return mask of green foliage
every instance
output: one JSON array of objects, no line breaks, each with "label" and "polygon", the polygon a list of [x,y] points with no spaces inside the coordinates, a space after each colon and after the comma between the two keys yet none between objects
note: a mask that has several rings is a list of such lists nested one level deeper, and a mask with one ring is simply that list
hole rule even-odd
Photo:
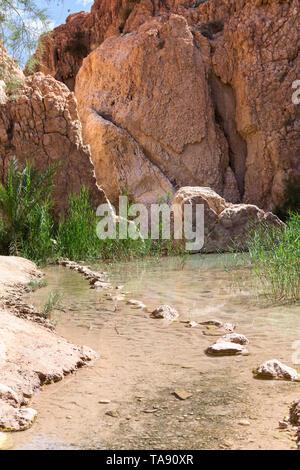
[{"label": "green foliage", "polygon": [[94,210],[90,207],[88,191],[83,187],[79,195],[74,194],[69,197],[69,208],[67,213],[60,223],[58,229],[56,238],[58,254],[63,257],[68,257],[69,259],[76,260],[92,258],[98,258],[100,246],[100,241],[97,236],[96,229],[97,218]]},{"label": "green foliage", "polygon": [[285,200],[282,206],[277,206],[273,212],[280,218],[285,221],[288,217],[290,211],[295,212],[300,212],[300,185],[299,181],[295,178],[288,178],[285,183]]},{"label": "green foliage", "polygon": [[250,238],[249,247],[249,251],[254,270],[260,281],[260,285],[268,296],[277,301],[299,301],[300,297],[300,213],[290,213],[285,227],[281,229],[277,227],[268,227],[254,232]]},{"label": "green foliage", "polygon": [[19,168],[18,160],[12,159],[9,164],[4,185],[0,185],[0,210],[2,217],[0,238],[2,241],[2,251],[17,255],[21,253],[33,259],[38,250],[44,253],[47,251],[47,247],[42,247],[42,240],[46,240],[50,233],[51,229],[51,222],[49,218],[50,198],[53,188],[53,179],[57,170],[61,164],[57,164],[50,166],[43,172],[34,167],[32,163],[26,162],[25,168]]},{"label": "green foliage", "polygon": [[29,225],[28,235],[21,240],[20,251],[23,257],[33,260],[39,264],[45,263],[48,260],[52,260],[56,255],[56,242],[53,238],[54,228],[54,223],[52,215],[50,211],[51,203],[48,202],[43,204],[37,204],[28,216],[28,227]]},{"label": "green foliage", "polygon": [[[53,189],[53,178],[60,164],[50,167],[43,172],[38,171],[32,164],[27,162],[25,168],[19,168],[18,162],[14,159],[10,162],[4,185],[0,185],[0,244],[2,254],[10,254],[23,256],[40,264],[54,262],[60,257],[67,257],[72,260],[93,259],[113,260],[130,259],[139,257],[184,254],[184,248],[183,243],[162,239],[162,222],[159,223],[159,240],[153,240],[149,237],[145,241],[141,237],[136,240],[130,238],[122,239],[99,239],[96,232],[97,224],[100,220],[89,202],[89,194],[87,189],[83,188],[79,194],[69,195],[69,208],[57,225],[51,211],[52,207],[51,196]],[[160,198],[159,204],[169,203],[170,193],[164,198]],[[128,200],[128,211],[131,204]]]},{"label": "green foliage", "polygon": [[45,302],[41,313],[45,318],[49,318],[50,315],[53,310],[59,306],[59,303],[61,299],[61,294],[58,292],[50,292],[49,296],[46,302]]},{"label": "green foliage", "polygon": [[31,292],[33,292],[41,288],[46,286],[47,284],[48,283],[44,280],[33,280],[28,283],[28,286]]},{"label": "green foliage", "polygon": [[0,39],[5,47],[8,49],[9,53],[22,62],[25,53],[31,53],[35,50],[39,36],[44,32],[50,30],[50,25],[48,17],[45,10],[38,7],[38,6],[34,0],[0,0]]}]

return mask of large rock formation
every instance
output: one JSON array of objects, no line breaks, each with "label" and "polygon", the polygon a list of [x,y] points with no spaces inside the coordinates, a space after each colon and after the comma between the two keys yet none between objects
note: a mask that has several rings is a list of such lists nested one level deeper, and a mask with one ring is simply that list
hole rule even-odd
[{"label": "large rock formation", "polygon": [[202,221],[197,221],[195,209],[196,205],[202,205],[204,209],[204,245],[200,249],[194,251],[202,251],[209,253],[227,251],[232,247],[237,251],[247,250],[249,233],[255,229],[262,229],[268,225],[272,225],[280,227],[284,225],[275,215],[269,212],[265,212],[254,205],[244,204],[234,204],[227,202],[210,188],[200,187],[183,187],[176,193],[172,202],[172,207],[175,217],[181,217],[184,221],[184,206],[192,206],[192,217],[190,221],[192,223],[193,233],[200,232],[198,224]]},{"label": "large rock formation", "polygon": [[17,67],[13,70],[8,68],[11,59],[2,51],[0,64],[7,72],[0,84],[0,180],[3,181],[9,160],[13,157],[17,157],[19,161],[23,162],[27,159],[35,162],[42,169],[55,162],[60,161],[65,163],[56,176],[56,185],[54,197],[57,210],[66,210],[69,193],[79,192],[83,184],[89,189],[92,203],[96,206],[104,200],[104,193],[97,185],[88,147],[83,144],[81,134],[81,124],[78,117],[76,100],[73,93],[63,84],[52,77],[37,73],[26,78]]},{"label": "large rock formation", "polygon": [[[279,0],[178,0],[96,0],[90,14],[82,12],[68,18],[67,23],[54,30],[51,39],[46,39],[42,53],[44,70],[73,87],[79,69],[76,90],[83,119],[85,143],[91,143],[85,122],[91,106],[104,118],[129,133],[139,146],[139,152],[154,164],[174,187],[182,185],[209,185],[232,202],[253,203],[267,210],[283,202],[286,178],[299,176],[300,124],[300,106],[292,103],[292,84],[300,75],[299,45],[300,39],[299,17],[300,9],[298,0],[283,1]],[[137,174],[134,164],[132,176]],[[89,93],[88,103],[83,103]],[[83,57],[88,55],[81,66]]]},{"label": "large rock formation", "polygon": [[[141,26],[136,32],[120,37],[115,36],[108,39],[85,59],[76,79],[76,93],[85,142],[90,144],[98,182],[109,195],[111,181],[107,173],[113,171],[115,159],[111,158],[102,130],[104,124],[103,120],[99,121],[98,115],[113,123],[116,129],[114,143],[118,151],[118,159],[128,165],[127,173],[140,184],[139,190],[142,191],[143,179],[152,179],[153,192],[152,203],[157,201],[156,181],[168,178],[170,189],[188,185],[208,185],[221,194],[224,190],[224,178],[229,162],[227,144],[223,134],[214,121],[214,112],[205,75],[205,68],[200,51],[194,44],[193,36],[184,18],[173,14],[167,22],[155,19]],[[135,163],[130,165],[128,156],[129,141],[137,147]],[[139,164],[139,160],[150,162],[153,170],[149,171],[149,165]],[[141,176],[137,170],[139,166],[143,172]],[[133,190],[128,178],[129,191]],[[103,171],[105,165],[108,171]]]}]

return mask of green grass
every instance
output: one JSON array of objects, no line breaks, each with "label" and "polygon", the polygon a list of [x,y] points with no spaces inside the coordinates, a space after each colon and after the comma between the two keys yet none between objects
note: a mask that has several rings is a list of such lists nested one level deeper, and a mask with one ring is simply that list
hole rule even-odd
[{"label": "green grass", "polygon": [[50,292],[49,296],[46,302],[45,302],[41,313],[45,318],[49,318],[50,315],[53,310],[59,306],[59,303],[61,299],[61,294],[58,292]]},{"label": "green grass", "polygon": [[[54,188],[53,179],[60,164],[50,167],[43,172],[36,169],[32,163],[26,163],[25,167],[21,167],[16,160],[12,160],[9,166],[5,182],[0,188],[0,253],[23,256],[41,265],[55,262],[60,258],[68,258],[72,260],[123,260],[151,256],[172,255],[183,254],[183,245],[172,240],[130,239],[109,239],[101,240],[97,237],[96,226],[100,219],[96,217],[96,210],[90,206],[88,189],[83,188],[79,194],[73,194],[69,196],[69,208],[59,222],[53,217],[51,197]],[[165,203],[165,199],[161,199],[158,203]]]},{"label": "green grass", "polygon": [[290,213],[284,228],[280,229],[273,227],[266,227],[259,231],[254,232],[250,238],[249,247],[249,252],[254,271],[260,282],[259,283],[261,289],[268,297],[276,301],[291,302],[296,302],[300,300],[300,213]]},{"label": "green grass", "polygon": [[41,288],[46,286],[47,284],[48,283],[44,280],[33,280],[28,283],[28,286],[31,292],[33,292]]}]

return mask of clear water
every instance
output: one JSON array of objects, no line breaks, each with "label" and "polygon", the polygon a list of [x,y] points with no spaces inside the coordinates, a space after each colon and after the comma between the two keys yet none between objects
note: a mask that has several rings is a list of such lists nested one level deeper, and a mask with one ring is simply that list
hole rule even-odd
[{"label": "clear water", "polygon": [[[253,279],[248,269],[235,267],[228,271],[223,267],[233,263],[230,255],[194,255],[186,259],[172,258],[111,264],[107,266],[94,265],[95,270],[106,270],[113,286],[124,285],[125,298],[141,300],[150,311],[158,305],[170,304],[180,312],[180,321],[167,326],[163,321],[150,319],[149,312],[136,309],[122,301],[111,300],[109,290],[94,291],[79,273],[60,267],[45,268],[47,286],[30,296],[30,301],[38,306],[42,306],[51,291],[60,291],[63,309],[54,313],[53,319],[57,324],[57,331],[72,342],[89,345],[101,355],[99,360],[60,383],[48,386],[35,397],[33,404],[39,412],[39,417],[34,427],[14,438],[16,448],[107,448],[271,448],[288,448],[293,445],[284,433],[279,433],[277,423],[287,413],[289,403],[300,394],[299,384],[253,380],[252,369],[265,360],[276,358],[293,367],[294,342],[300,338],[300,306],[271,305],[258,297],[251,289]],[[215,340],[203,327],[187,328],[183,321],[192,320],[199,322],[213,318],[235,323],[238,331],[246,335],[250,341],[248,357],[211,358],[205,355],[205,348]],[[177,388],[192,392],[192,398],[179,402],[172,393]],[[105,414],[109,410],[118,410],[117,419]],[[247,419],[250,423],[245,428],[238,423],[242,419]],[[110,404],[98,404],[103,399],[110,399]],[[114,290],[113,295],[120,295],[121,291]]]}]

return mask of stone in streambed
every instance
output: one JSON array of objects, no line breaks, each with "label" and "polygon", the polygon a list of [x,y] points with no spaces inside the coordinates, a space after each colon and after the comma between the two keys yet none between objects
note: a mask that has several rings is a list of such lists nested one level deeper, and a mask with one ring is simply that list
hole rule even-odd
[{"label": "stone in streambed", "polygon": [[192,393],[184,391],[185,390],[176,390],[172,393],[176,396],[175,397],[181,400],[186,400],[191,397],[192,397]]},{"label": "stone in streambed", "polygon": [[253,371],[253,373],[256,378],[267,379],[280,379],[294,381],[300,381],[300,374],[294,369],[286,365],[275,359],[272,359],[261,364],[258,368]]},{"label": "stone in streambed", "polygon": [[300,398],[293,402],[290,408],[289,418],[292,425],[300,426]]},{"label": "stone in streambed", "polygon": [[111,284],[107,282],[97,281],[95,283],[91,285],[91,289],[108,289],[112,288]]},{"label": "stone in streambed", "polygon": [[231,333],[224,336],[223,336],[217,340],[217,343],[224,342],[230,342],[242,345],[244,346],[249,344],[249,339],[248,341],[247,337],[242,334],[235,333]]},{"label": "stone in streambed", "polygon": [[246,355],[249,353],[248,352],[242,345],[230,342],[231,341],[222,341],[214,344],[206,349],[206,353],[209,355],[217,356],[238,355]]},{"label": "stone in streambed", "polygon": [[135,308],[140,309],[144,309],[142,310],[146,309],[146,305],[145,304],[138,300],[133,299],[129,299],[126,303],[129,305],[130,305]]},{"label": "stone in streambed", "polygon": [[224,323],[218,320],[212,319],[213,320],[203,321],[205,322],[200,322],[200,325],[206,326],[208,328],[212,327],[221,329],[225,331],[232,332],[235,330],[236,326],[236,325],[229,323]]},{"label": "stone in streambed", "polygon": [[162,305],[158,307],[151,313],[151,318],[162,319],[172,321],[178,318],[179,316],[178,312],[172,307],[168,305]]}]

